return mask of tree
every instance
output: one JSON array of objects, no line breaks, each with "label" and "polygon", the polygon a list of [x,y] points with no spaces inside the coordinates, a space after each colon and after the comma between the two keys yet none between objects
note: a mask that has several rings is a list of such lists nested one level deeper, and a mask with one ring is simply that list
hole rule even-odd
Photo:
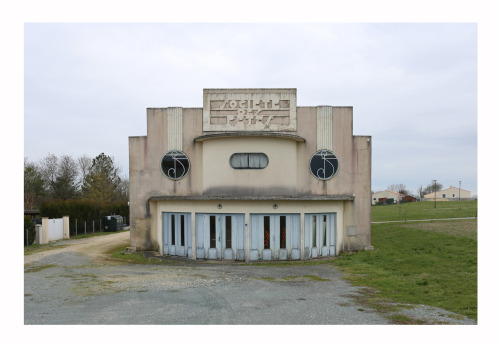
[{"label": "tree", "polygon": [[77,161],[79,172],[79,179],[78,184],[81,190],[81,188],[87,175],[89,172],[92,165],[92,160],[89,156],[85,155],[83,155],[77,159]]},{"label": "tree", "polygon": [[35,163],[29,162],[27,156],[24,159],[24,209],[35,209],[39,206],[43,199],[46,194],[45,187],[44,188],[45,183],[42,175],[40,167]]},{"label": "tree", "polygon": [[432,182],[426,186],[423,190],[422,192],[423,194],[422,196],[433,192],[442,190],[443,185],[439,183],[438,184],[437,180],[435,184],[434,181],[430,181]]},{"label": "tree", "polygon": [[410,194],[409,191],[404,184],[392,184],[387,187],[387,190],[397,192],[406,196]]},{"label": "tree", "polygon": [[421,184],[417,189],[417,193],[419,198],[423,198],[424,194],[424,189]]},{"label": "tree", "polygon": [[122,178],[118,187],[118,192],[119,200],[123,202],[128,202],[129,200],[129,181],[128,179],[124,179]]},{"label": "tree", "polygon": [[113,158],[102,153],[92,160],[92,165],[87,175],[85,176],[82,187],[82,193],[84,198],[92,200],[96,202],[105,203],[120,201],[119,187],[120,189],[121,179],[119,175],[120,169],[115,163]]},{"label": "tree", "polygon": [[58,169],[57,169],[55,181],[52,183],[53,187],[54,198],[63,200],[77,197],[78,195],[77,176],[78,178],[78,167],[76,162],[72,157],[67,155],[63,155],[59,160]]},{"label": "tree", "polygon": [[40,165],[40,169],[47,193],[49,197],[53,197],[54,193],[54,184],[57,176],[58,166],[59,161],[57,156],[53,154],[49,154],[41,160]]}]

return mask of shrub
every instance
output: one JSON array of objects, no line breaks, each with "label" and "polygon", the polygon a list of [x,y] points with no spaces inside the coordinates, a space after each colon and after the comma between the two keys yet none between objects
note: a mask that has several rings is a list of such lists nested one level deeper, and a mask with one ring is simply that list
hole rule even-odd
[{"label": "shrub", "polygon": [[[36,235],[35,226],[34,222],[30,216],[24,216],[24,231],[23,229],[24,237],[24,246],[33,244]],[[28,232],[25,231],[28,230]]]}]

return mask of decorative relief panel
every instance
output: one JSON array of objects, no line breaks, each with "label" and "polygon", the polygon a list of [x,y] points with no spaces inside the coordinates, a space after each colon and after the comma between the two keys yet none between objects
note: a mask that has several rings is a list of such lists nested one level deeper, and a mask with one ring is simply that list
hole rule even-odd
[{"label": "decorative relief panel", "polygon": [[296,89],[204,89],[203,126],[203,131],[296,131]]},{"label": "decorative relief panel", "polygon": [[317,150],[325,149],[329,150],[333,150],[333,108],[329,106],[317,106]]},{"label": "decorative relief panel", "polygon": [[167,108],[167,130],[168,150],[182,150],[182,138],[183,140],[182,131],[182,108],[176,107]]}]

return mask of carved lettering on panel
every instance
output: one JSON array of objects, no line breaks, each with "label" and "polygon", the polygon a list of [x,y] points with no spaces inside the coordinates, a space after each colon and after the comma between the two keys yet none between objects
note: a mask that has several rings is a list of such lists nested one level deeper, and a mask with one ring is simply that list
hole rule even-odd
[{"label": "carved lettering on panel", "polygon": [[204,93],[204,131],[296,131],[296,97],[295,93],[266,93],[264,89],[262,93],[233,93],[229,89],[228,92],[208,93]]}]

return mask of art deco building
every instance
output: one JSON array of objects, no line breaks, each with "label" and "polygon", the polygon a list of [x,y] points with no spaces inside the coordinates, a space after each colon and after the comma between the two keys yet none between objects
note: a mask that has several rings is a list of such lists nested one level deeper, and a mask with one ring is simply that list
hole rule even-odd
[{"label": "art deco building", "polygon": [[337,255],[340,251],[370,248],[371,188],[371,136],[353,136],[353,107],[318,106],[314,107],[297,107],[297,89],[205,89],[203,93],[203,108],[147,108],[147,136],[129,137],[130,165],[130,190],[131,246],[139,250],[156,250],[165,255],[182,256],[194,259],[249,260],[298,260]]}]

